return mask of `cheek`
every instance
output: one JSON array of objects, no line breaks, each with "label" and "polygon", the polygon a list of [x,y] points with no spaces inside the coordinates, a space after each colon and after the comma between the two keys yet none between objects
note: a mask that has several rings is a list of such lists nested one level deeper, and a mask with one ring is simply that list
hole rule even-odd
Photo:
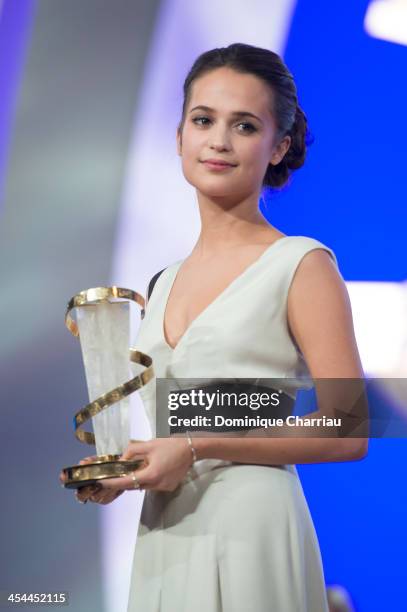
[{"label": "cheek", "polygon": [[263,180],[265,174],[269,165],[272,153],[272,146],[271,142],[267,139],[265,139],[253,144],[253,147],[250,153],[250,159],[248,160],[252,173],[256,176],[257,180]]},{"label": "cheek", "polygon": [[198,163],[201,157],[202,148],[196,145],[196,141],[186,140],[183,143],[181,160],[182,166],[182,171],[185,178],[189,183],[195,186],[199,183],[200,176],[200,172],[202,172],[202,164]]},{"label": "cheek", "polygon": [[190,154],[188,155],[193,155],[203,147],[205,137],[203,132],[198,131],[188,124],[184,126],[182,138],[182,147],[184,152]]},{"label": "cheek", "polygon": [[267,148],[263,140],[257,139],[251,139],[245,142],[241,149],[239,157],[244,163],[253,168],[264,165],[265,162],[268,158],[268,153]]},{"label": "cheek", "polygon": [[189,175],[197,170],[200,165],[198,161],[204,157],[205,145],[204,135],[184,128],[182,143],[182,166],[184,173]]}]

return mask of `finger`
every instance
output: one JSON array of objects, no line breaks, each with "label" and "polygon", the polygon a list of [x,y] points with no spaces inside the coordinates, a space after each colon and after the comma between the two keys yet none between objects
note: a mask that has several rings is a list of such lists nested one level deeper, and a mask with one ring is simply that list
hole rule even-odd
[{"label": "finger", "polygon": [[97,458],[96,454],[95,456],[92,456],[86,457],[79,461],[79,465],[90,463],[94,462]]},{"label": "finger", "polygon": [[[112,478],[106,479],[101,483],[103,488],[114,490],[123,489],[127,490],[140,489],[144,489],[151,484],[151,468],[149,464],[132,472],[119,478]],[[135,482],[139,483],[139,487],[135,486]],[[136,481],[134,480],[133,475],[136,477]]]},{"label": "finger", "polygon": [[92,487],[88,486],[89,487],[82,487],[77,489],[75,493],[75,496],[79,499],[84,499],[88,497],[89,497],[89,495],[93,493]]},{"label": "finger", "polygon": [[94,493],[90,496],[90,500],[99,503],[109,503],[115,499],[125,491],[121,490],[116,491],[104,489]]},{"label": "finger", "polygon": [[[123,490],[131,490],[136,488],[134,479],[130,475],[126,475],[119,478],[113,478],[105,479],[102,486],[104,490],[114,491]],[[138,472],[136,470],[137,480],[140,484],[140,488],[144,487],[139,480]]]},{"label": "finger", "polygon": [[102,489],[105,491],[115,492],[121,490],[126,490],[132,488],[129,483],[133,483],[132,479],[127,476],[124,476],[116,478],[105,478],[102,484]]},{"label": "finger", "polygon": [[98,485],[94,485],[82,487],[77,489],[76,494],[76,498],[80,501],[84,501],[88,499],[91,495],[95,493],[101,489],[100,485],[96,484]]},{"label": "finger", "polygon": [[110,494],[106,495],[106,492],[101,492],[99,491],[94,493],[89,496],[89,501],[96,503],[101,503],[103,502],[105,498],[110,497]]},{"label": "finger", "polygon": [[150,447],[150,446],[148,441],[140,441],[130,440],[130,441],[127,447],[120,457],[120,460],[128,460],[140,458],[144,458]]},{"label": "finger", "polygon": [[112,494],[105,497],[102,503],[109,503],[117,498],[124,493],[124,490],[122,490],[118,491],[112,492]]},{"label": "finger", "polygon": [[107,504],[112,502],[124,492],[123,490],[119,491],[114,491],[101,493],[99,492],[93,495],[88,499],[93,502],[103,504]]},{"label": "finger", "polygon": [[84,502],[88,500],[90,496],[91,494],[92,496],[92,491],[88,491],[90,492],[76,492],[75,495],[76,499],[80,502]]}]

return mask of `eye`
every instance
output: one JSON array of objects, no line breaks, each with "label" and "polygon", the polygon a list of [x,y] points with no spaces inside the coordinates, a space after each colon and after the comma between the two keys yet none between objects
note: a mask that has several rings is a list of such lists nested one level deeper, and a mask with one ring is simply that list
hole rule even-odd
[{"label": "eye", "polygon": [[198,125],[205,125],[207,124],[197,123],[202,120],[209,121],[208,117],[203,116],[199,116],[192,119],[192,122]]},{"label": "eye", "polygon": [[241,125],[246,126],[247,129],[243,130],[244,132],[248,132],[250,133],[256,131],[256,130],[255,126],[250,123],[244,123],[242,122],[237,125]]}]

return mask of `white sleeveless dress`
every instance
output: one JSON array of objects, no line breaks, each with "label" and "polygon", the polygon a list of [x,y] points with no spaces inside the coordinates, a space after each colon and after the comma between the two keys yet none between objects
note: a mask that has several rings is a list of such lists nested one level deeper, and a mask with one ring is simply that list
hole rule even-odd
[{"label": "white sleeveless dress", "polygon": [[[132,570],[128,612],[314,612],[328,612],[322,563],[317,537],[295,465],[270,466],[235,463],[214,459],[196,461],[192,479],[185,481],[173,492],[146,491],[140,521]],[[337,266],[334,252],[316,239],[304,236],[286,236],[274,242],[193,321],[174,350],[169,346],[164,337],[163,322],[167,300],[182,260],[171,265],[158,277],[138,333],[135,347],[152,356],[156,377],[288,378],[286,392],[294,398],[299,388],[310,388],[312,381],[306,363],[289,331],[287,323],[287,295],[298,264],[309,251],[321,248],[329,252]],[[153,378],[140,392],[155,437],[155,382]]]}]

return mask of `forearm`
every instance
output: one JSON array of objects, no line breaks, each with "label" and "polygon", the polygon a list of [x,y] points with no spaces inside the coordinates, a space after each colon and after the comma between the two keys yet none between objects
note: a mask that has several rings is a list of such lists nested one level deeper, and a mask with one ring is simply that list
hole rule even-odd
[{"label": "forearm", "polygon": [[[367,442],[365,438],[312,437],[305,435],[304,430],[301,426],[284,426],[280,430],[281,437],[258,436],[252,435],[233,437],[208,436],[200,437],[198,433],[192,436],[193,443],[197,454],[197,459],[218,459],[242,463],[272,465],[333,462],[356,460],[363,458],[367,451]],[[317,412],[307,415],[307,418],[320,417],[320,413]]]}]

